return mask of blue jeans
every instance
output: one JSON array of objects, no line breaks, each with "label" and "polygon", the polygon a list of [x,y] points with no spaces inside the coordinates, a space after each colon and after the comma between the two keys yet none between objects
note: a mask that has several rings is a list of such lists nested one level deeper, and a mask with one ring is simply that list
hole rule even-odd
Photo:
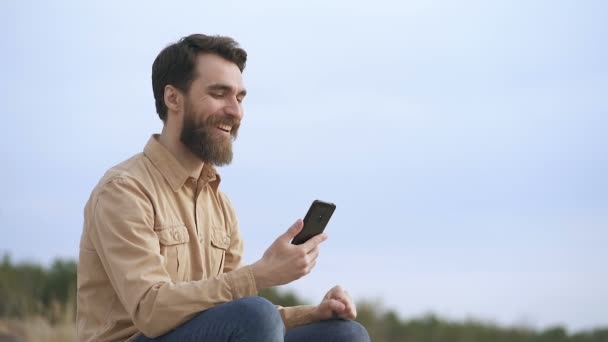
[{"label": "blue jeans", "polygon": [[210,341],[233,342],[275,342],[279,341],[298,342],[310,341],[329,342],[370,342],[366,329],[357,322],[344,320],[329,320],[298,327],[285,331],[285,327],[278,311],[272,303],[262,297],[247,297],[222,304],[202,312],[180,326],[164,335],[151,339],[144,336],[138,337],[134,342],[199,342]]}]

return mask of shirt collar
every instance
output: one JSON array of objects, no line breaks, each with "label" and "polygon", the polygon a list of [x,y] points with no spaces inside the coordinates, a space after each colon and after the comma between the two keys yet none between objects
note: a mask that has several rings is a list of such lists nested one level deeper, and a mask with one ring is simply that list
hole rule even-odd
[{"label": "shirt collar", "polygon": [[[190,176],[195,171],[188,169],[181,163],[158,141],[159,134],[155,134],[151,136],[144,149],[144,153],[158,169],[170,185],[173,191],[177,192],[185,183]],[[219,175],[213,166],[206,162],[198,179],[197,180],[210,183],[216,191],[220,181]]]}]

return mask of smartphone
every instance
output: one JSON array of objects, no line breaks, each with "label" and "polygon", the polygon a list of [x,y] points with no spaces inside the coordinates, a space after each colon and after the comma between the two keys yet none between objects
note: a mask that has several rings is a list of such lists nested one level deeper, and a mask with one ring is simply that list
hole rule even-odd
[{"label": "smartphone", "polygon": [[298,245],[307,241],[311,238],[323,232],[329,221],[336,207],[335,204],[317,200],[315,200],[311,205],[306,215],[303,220],[304,226],[300,233],[292,239],[292,244]]}]

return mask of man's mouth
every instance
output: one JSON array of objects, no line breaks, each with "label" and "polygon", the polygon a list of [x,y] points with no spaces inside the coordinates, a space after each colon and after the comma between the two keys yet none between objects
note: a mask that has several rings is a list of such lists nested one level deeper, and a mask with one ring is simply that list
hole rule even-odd
[{"label": "man's mouth", "polygon": [[232,130],[232,126],[223,124],[225,125],[221,125],[217,126],[218,129],[228,134],[230,134],[231,130]]}]

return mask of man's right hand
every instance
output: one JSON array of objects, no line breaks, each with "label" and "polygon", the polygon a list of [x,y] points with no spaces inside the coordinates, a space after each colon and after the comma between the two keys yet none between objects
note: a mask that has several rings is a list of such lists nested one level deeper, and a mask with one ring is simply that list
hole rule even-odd
[{"label": "man's right hand", "polygon": [[277,238],[269,248],[265,252],[262,258],[251,266],[256,283],[257,288],[260,289],[286,284],[298,279],[308,274],[315,265],[319,252],[319,245],[328,238],[325,234],[320,234],[300,245],[292,245],[291,240],[303,229],[303,221],[299,219],[283,234]]}]

